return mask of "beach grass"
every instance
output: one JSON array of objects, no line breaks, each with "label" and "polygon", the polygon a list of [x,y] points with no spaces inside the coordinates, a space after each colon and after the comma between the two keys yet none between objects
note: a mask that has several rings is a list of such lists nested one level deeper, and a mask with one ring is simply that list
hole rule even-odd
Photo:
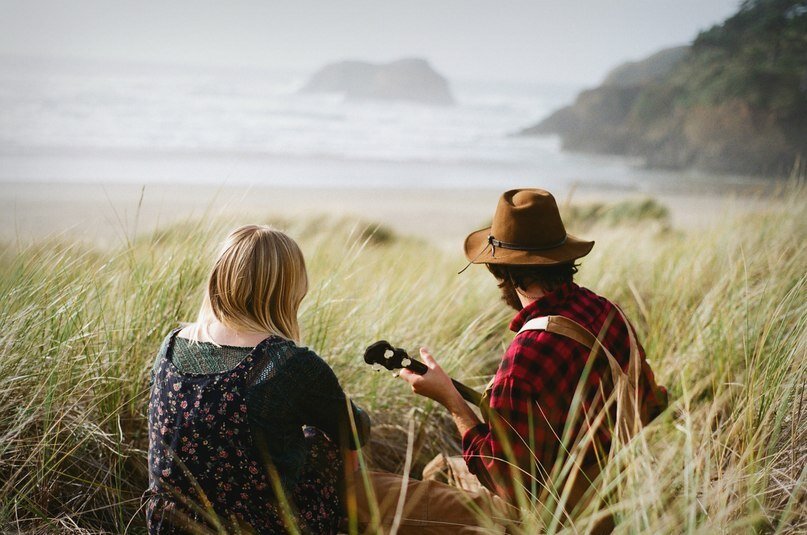
[{"label": "beach grass", "polygon": [[[648,201],[643,206],[582,208],[567,212],[571,231],[577,222],[598,245],[582,263],[578,282],[621,304],[636,326],[658,380],[670,389],[671,408],[619,453],[618,470],[605,471],[601,484],[610,491],[605,510],[615,516],[618,533],[795,533],[807,531],[807,298],[807,194],[802,186],[792,186],[762,213],[727,218],[710,228],[682,231],[669,228],[663,207]],[[176,224],[145,235],[121,236],[120,246],[102,249],[61,239],[41,240],[31,245],[5,244],[0,256],[0,532],[138,533],[145,529],[140,497],[147,485],[145,416],[150,367],[163,338],[179,322],[195,319],[208,266],[228,229],[246,222],[234,217],[213,217]],[[499,358],[512,337],[506,326],[512,314],[501,302],[493,279],[482,266],[457,274],[464,264],[459,251],[450,254],[416,238],[398,236],[380,225],[323,216],[300,221],[266,219],[298,240],[307,258],[311,287],[301,309],[304,342],[329,361],[348,394],[372,415],[375,430],[365,458],[371,467],[398,472],[408,463],[414,476],[435,453],[458,453],[460,440],[443,408],[414,395],[388,373],[374,373],[361,359],[365,347],[380,338],[411,350],[425,344],[451,375],[480,390],[496,369]],[[516,532],[584,532],[598,511],[561,526],[553,512],[535,511]],[[596,214],[610,214],[598,224]]]}]

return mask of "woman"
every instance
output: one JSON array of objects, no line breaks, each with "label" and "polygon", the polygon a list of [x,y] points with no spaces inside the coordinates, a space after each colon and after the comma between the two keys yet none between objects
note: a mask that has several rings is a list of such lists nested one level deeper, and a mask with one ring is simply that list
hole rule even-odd
[{"label": "woman", "polygon": [[298,308],[308,288],[304,258],[297,244],[285,234],[265,226],[247,225],[230,233],[212,269],[197,322],[172,332],[165,340],[155,362],[149,409],[149,497],[146,509],[150,534],[211,528],[230,532],[248,527],[262,534],[289,531],[292,524],[303,533],[335,533],[343,518],[339,487],[343,479],[343,458],[366,442],[370,429],[369,417],[346,398],[331,368],[311,350],[299,346]]}]

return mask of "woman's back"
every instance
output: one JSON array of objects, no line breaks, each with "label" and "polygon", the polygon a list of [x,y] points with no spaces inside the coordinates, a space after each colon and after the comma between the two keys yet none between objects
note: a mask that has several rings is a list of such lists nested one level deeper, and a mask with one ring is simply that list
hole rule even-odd
[{"label": "woman's back", "polygon": [[149,457],[150,481],[147,517],[151,533],[173,531],[186,525],[204,521],[204,509],[209,509],[226,524],[230,515],[260,531],[270,531],[279,524],[280,516],[276,508],[270,505],[275,501],[269,480],[261,462],[248,424],[246,403],[247,377],[255,364],[253,356],[247,356],[233,369],[217,373],[199,374],[186,374],[179,371],[169,358],[176,340],[176,330],[169,337],[164,345],[154,378],[149,405],[149,424],[150,442]]},{"label": "woman's back", "polygon": [[[163,527],[154,515],[169,504],[174,510],[181,501],[172,496],[172,488],[195,502],[203,503],[198,487],[220,517],[233,516],[257,530],[270,532],[284,528],[276,504],[275,489],[280,488],[298,510],[309,513],[304,521],[304,530],[325,534],[335,530],[341,516],[335,485],[341,475],[341,460],[337,445],[349,439],[344,424],[350,407],[332,371],[316,354],[279,337],[269,337],[254,348],[221,346],[206,342],[191,342],[173,332],[166,340],[157,357],[149,413],[151,499],[149,505],[149,524],[158,532]],[[180,507],[187,516],[202,519],[188,507]],[[367,419],[356,408],[353,418],[362,423]],[[328,435],[333,443],[313,428],[303,429],[304,425],[314,426]]]}]

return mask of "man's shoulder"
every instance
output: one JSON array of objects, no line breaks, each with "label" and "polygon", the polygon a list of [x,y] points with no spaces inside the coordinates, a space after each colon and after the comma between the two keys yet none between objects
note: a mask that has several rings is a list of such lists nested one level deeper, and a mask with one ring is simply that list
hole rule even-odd
[{"label": "man's shoulder", "polygon": [[586,288],[581,287],[576,299],[570,301],[566,315],[584,326],[596,337],[605,326],[603,342],[612,352],[620,362],[626,362],[629,357],[629,336],[627,318],[621,311],[616,303]]},{"label": "man's shoulder", "polygon": [[577,310],[582,307],[584,308],[597,307],[604,307],[608,308],[613,306],[613,302],[606,297],[586,287],[579,286],[577,290],[573,295],[573,298],[568,300],[567,307],[573,310]]},{"label": "man's shoulder", "polygon": [[569,344],[566,338],[557,334],[539,330],[527,330],[516,335],[514,339],[505,352],[502,359],[497,376],[503,377],[508,376],[520,379],[530,379],[548,372],[554,373],[565,359],[565,354],[569,352],[564,350]]},{"label": "man's shoulder", "polygon": [[[530,380],[539,374],[552,374],[564,371],[574,372],[581,353],[589,351],[585,347],[571,339],[562,335],[541,330],[527,330],[517,334],[505,352],[497,376],[502,377],[508,376]],[[549,311],[544,315],[560,315],[576,321],[596,334],[601,326],[603,320],[614,305],[610,300],[583,286],[575,286],[574,291],[570,292],[567,298],[555,309]]]}]

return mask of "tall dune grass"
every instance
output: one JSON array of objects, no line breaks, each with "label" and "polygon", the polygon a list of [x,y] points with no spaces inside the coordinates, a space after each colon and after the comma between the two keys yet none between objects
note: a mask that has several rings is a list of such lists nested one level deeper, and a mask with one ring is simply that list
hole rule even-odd
[{"label": "tall dune grass", "polygon": [[[644,217],[613,217],[601,226],[586,220],[586,234],[598,241],[593,253],[583,261],[579,282],[622,304],[637,327],[659,381],[670,389],[672,407],[620,453],[621,470],[605,473],[603,484],[615,490],[607,507],[616,517],[618,533],[670,533],[803,532],[807,527],[807,408],[805,402],[807,335],[807,194],[797,186],[767,213],[728,219],[713,228],[681,232]],[[4,246],[0,262],[0,531],[43,532],[142,532],[144,520],[139,501],[147,482],[145,416],[149,368],[163,337],[179,321],[194,319],[209,261],[228,228],[246,221],[216,218],[173,226],[129,241],[119,249],[103,250],[61,241],[43,241],[27,247]],[[401,472],[409,444],[413,474],[437,452],[458,453],[459,438],[442,408],[414,395],[386,373],[374,373],[360,361],[365,346],[381,338],[410,349],[426,344],[452,375],[480,389],[496,368],[499,357],[512,336],[505,327],[510,318],[488,273],[477,266],[458,276],[463,263],[459,253],[447,253],[417,239],[396,237],[382,228],[353,221],[323,218],[275,223],[299,241],[307,257],[312,288],[302,308],[303,338],[333,366],[346,391],[373,415],[374,435],[366,456],[371,466]],[[558,527],[550,515],[534,514],[521,530],[585,532],[587,519]],[[404,414],[415,407],[414,437],[408,437]]]}]

